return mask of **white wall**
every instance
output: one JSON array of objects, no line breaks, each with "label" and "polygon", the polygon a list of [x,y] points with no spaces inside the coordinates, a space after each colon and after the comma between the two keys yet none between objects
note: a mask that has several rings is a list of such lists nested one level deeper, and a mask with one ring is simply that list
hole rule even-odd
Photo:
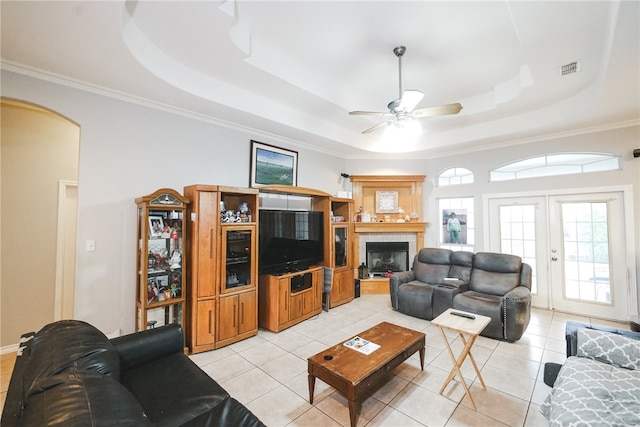
[{"label": "white wall", "polygon": [[[53,110],[76,122],[80,127],[80,144],[78,212],[78,230],[75,317],[93,324],[106,333],[129,333],[135,329],[136,211],[134,199],[163,187],[173,188],[181,192],[186,184],[214,184],[245,187],[249,184],[250,143],[252,139],[298,151],[299,170],[298,185],[322,190],[333,194],[343,189],[338,179],[344,168],[344,160],[279,141],[266,139],[262,135],[245,133],[185,117],[9,72],[2,71],[2,96],[31,102]],[[90,239],[96,242],[96,252],[85,252],[85,242]]]},{"label": "white wall", "polygon": [[[482,204],[484,195],[499,193],[521,193],[537,191],[569,189],[584,189],[600,187],[630,185],[633,190],[633,216],[634,230],[626,230],[633,238],[635,246],[636,272],[636,287],[640,296],[640,287],[637,280],[640,276],[640,158],[633,158],[633,149],[640,148],[640,126],[595,132],[587,134],[561,137],[496,149],[425,159],[400,160],[388,159],[383,162],[367,160],[348,160],[345,172],[351,174],[376,174],[380,173],[415,174],[427,174],[424,190],[424,209],[426,220],[434,225],[429,227],[425,235],[426,246],[437,246],[439,241],[438,230],[436,225],[438,220],[437,198],[462,197],[475,197],[476,251],[489,249],[489,243],[483,234],[483,226],[485,215]],[[607,152],[622,155],[622,170],[501,182],[489,182],[489,170],[505,163],[521,159],[557,152]],[[476,181],[472,184],[444,187],[437,187],[437,176],[443,171],[452,167],[461,167],[472,170]]]},{"label": "white wall", "polygon": [[[476,196],[478,233],[476,241],[477,250],[488,246],[482,234],[482,194],[550,189],[619,185],[633,185],[634,209],[636,257],[640,256],[637,246],[640,240],[640,159],[633,159],[631,152],[640,145],[640,128],[636,127],[538,142],[493,150],[427,159],[396,160],[342,159],[289,144],[137,105],[2,70],[2,96],[32,102],[54,110],[79,124],[81,128],[79,184],[78,246],[76,280],[76,317],[88,321],[107,333],[118,330],[123,333],[133,332],[135,315],[135,198],[165,186],[180,190],[186,185],[196,183],[247,186],[249,181],[250,140],[254,139],[299,151],[299,170],[298,185],[334,193],[351,187],[342,185],[338,177],[342,171],[351,174],[426,174],[424,210],[430,223],[437,222],[436,197]],[[623,154],[623,171],[499,183],[488,183],[488,170],[507,161],[558,151],[605,151]],[[476,180],[475,184],[440,189],[433,184],[441,171],[454,165],[473,170]],[[437,245],[437,231],[431,227],[426,234],[427,245]],[[88,238],[96,241],[96,252],[83,251]]]}]

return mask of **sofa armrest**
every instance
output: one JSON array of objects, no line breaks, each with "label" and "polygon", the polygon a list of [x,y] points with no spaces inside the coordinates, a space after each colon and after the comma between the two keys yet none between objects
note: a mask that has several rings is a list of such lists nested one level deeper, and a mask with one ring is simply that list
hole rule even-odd
[{"label": "sofa armrest", "polygon": [[508,341],[515,341],[521,338],[528,325],[530,320],[531,302],[531,292],[529,288],[525,286],[519,286],[506,293],[503,298],[504,304],[504,317],[503,321],[504,331],[504,338]]},{"label": "sofa armrest", "polygon": [[29,343],[35,335],[33,331],[21,336],[15,363],[11,376],[0,421],[0,425],[4,427],[12,427],[18,425],[18,421],[23,410],[24,406],[24,386],[23,384],[24,374],[27,368],[30,355],[30,350]]},{"label": "sofa armrest", "polygon": [[164,326],[135,333],[112,339],[111,341],[118,352],[120,357],[121,370],[126,370],[173,353],[182,353],[184,350],[184,341],[181,325],[175,323]]},{"label": "sofa armrest", "polygon": [[411,270],[411,271],[398,272],[391,275],[389,279],[390,285],[390,296],[391,300],[392,308],[398,310],[398,290],[400,285],[415,280],[415,272]]}]

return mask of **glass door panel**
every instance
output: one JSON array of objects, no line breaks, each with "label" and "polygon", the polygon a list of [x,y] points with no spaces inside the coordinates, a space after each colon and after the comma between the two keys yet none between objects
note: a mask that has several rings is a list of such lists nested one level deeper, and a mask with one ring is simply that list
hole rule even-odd
[{"label": "glass door panel", "polygon": [[627,301],[627,269],[625,257],[626,238],[624,232],[624,214],[622,193],[613,192],[582,195],[557,196],[550,198],[551,214],[554,219],[550,233],[551,237],[551,279],[554,284],[553,291],[554,309],[609,319],[626,320],[629,309]]},{"label": "glass door panel", "polygon": [[223,228],[223,243],[225,250],[223,253],[223,292],[229,291],[239,287],[251,285],[252,269],[252,261],[251,257],[254,233],[252,229],[233,229]]},{"label": "glass door panel", "polygon": [[348,232],[348,226],[334,226],[334,267],[336,268],[343,267],[348,265],[348,244],[347,240]]},{"label": "glass door panel", "polygon": [[534,197],[508,198],[489,199],[490,216],[490,247],[492,251],[520,256],[524,262],[530,265],[532,269],[532,305],[542,308],[550,308],[549,287],[546,274],[547,266],[547,226],[546,197]]}]

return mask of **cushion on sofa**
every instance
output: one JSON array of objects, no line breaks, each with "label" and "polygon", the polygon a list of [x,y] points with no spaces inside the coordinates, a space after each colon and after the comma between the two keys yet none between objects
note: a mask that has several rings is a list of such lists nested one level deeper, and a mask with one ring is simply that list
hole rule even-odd
[{"label": "cushion on sofa", "polygon": [[502,321],[503,317],[503,300],[502,296],[493,295],[472,291],[468,291],[456,295],[453,299],[453,309],[460,310],[486,316],[491,318],[490,322],[480,334],[484,336],[499,337],[504,337],[504,326]]},{"label": "cushion on sofa", "polygon": [[567,359],[561,368],[552,390],[540,407],[540,411],[549,421],[549,426],[636,426],[640,424],[640,371],[624,369],[583,357],[572,356]]},{"label": "cushion on sofa", "polygon": [[96,373],[71,369],[63,373],[42,379],[39,383],[40,387],[33,391],[30,397],[26,399],[20,421],[20,425],[29,426],[43,425],[52,426],[58,425],[66,427],[105,426],[139,426],[152,425],[144,413],[142,407],[128,390],[112,377]]},{"label": "cushion on sofa", "polygon": [[579,329],[577,332],[577,356],[581,357],[585,357],[623,368],[635,370],[640,370],[640,341],[602,331],[591,329]]},{"label": "cushion on sofa", "polygon": [[160,426],[179,426],[197,417],[210,411],[230,396],[227,392],[192,361],[181,353],[174,353],[122,371],[120,381],[135,397],[139,401],[150,420]]},{"label": "cushion on sofa", "polygon": [[504,295],[511,290],[520,284],[520,274],[522,263],[521,258],[513,255],[496,253],[486,253],[480,252],[475,254],[473,261],[473,265],[469,285],[469,289],[478,292],[493,295]]},{"label": "cushion on sofa", "polygon": [[85,322],[74,320],[65,320],[50,324],[44,327],[35,335],[30,344],[30,354],[24,380],[25,396],[29,396],[32,389],[37,389],[39,381],[49,376],[65,372],[69,370],[78,370],[93,371],[100,374],[113,376],[117,380],[120,374],[120,368],[119,355],[108,338],[100,330]]},{"label": "cushion on sofa", "polygon": [[474,253],[466,251],[456,251],[452,253],[450,270],[447,277],[457,278],[467,283],[469,282],[470,278],[471,271],[473,263]]},{"label": "cushion on sofa", "polygon": [[230,397],[210,411],[197,417],[180,427],[208,427],[212,426],[221,427],[264,427],[264,424],[260,421],[245,407],[235,399]]},{"label": "cushion on sofa", "polygon": [[413,269],[415,273],[415,279],[422,282],[434,284],[440,283],[444,278],[448,276],[450,268],[452,251],[447,249],[433,248],[423,248],[418,253],[414,260]]},{"label": "cushion on sofa", "polygon": [[434,287],[419,281],[411,281],[411,282],[400,285],[401,291],[398,296],[398,309],[403,313],[415,317],[427,320],[433,319],[432,311],[433,303]]}]

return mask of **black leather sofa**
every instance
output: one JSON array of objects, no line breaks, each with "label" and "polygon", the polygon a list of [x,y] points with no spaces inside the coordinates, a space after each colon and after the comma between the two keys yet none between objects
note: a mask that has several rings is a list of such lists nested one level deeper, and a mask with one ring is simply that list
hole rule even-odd
[{"label": "black leather sofa", "polygon": [[491,321],[480,335],[507,341],[515,341],[521,338],[530,321],[532,268],[517,256],[502,253],[456,251],[440,248],[423,248],[416,254],[411,271],[395,273],[390,277],[390,295],[392,307],[399,312],[424,319],[431,320],[450,308],[474,313],[490,317]]},{"label": "black leather sofa", "polygon": [[23,335],[7,395],[1,421],[2,427],[59,425],[64,426],[232,426],[255,427],[265,425],[245,407],[231,396],[184,354],[184,344],[181,326],[173,324],[120,337],[110,340],[96,328],[82,321],[66,320],[49,324],[38,332]]}]

